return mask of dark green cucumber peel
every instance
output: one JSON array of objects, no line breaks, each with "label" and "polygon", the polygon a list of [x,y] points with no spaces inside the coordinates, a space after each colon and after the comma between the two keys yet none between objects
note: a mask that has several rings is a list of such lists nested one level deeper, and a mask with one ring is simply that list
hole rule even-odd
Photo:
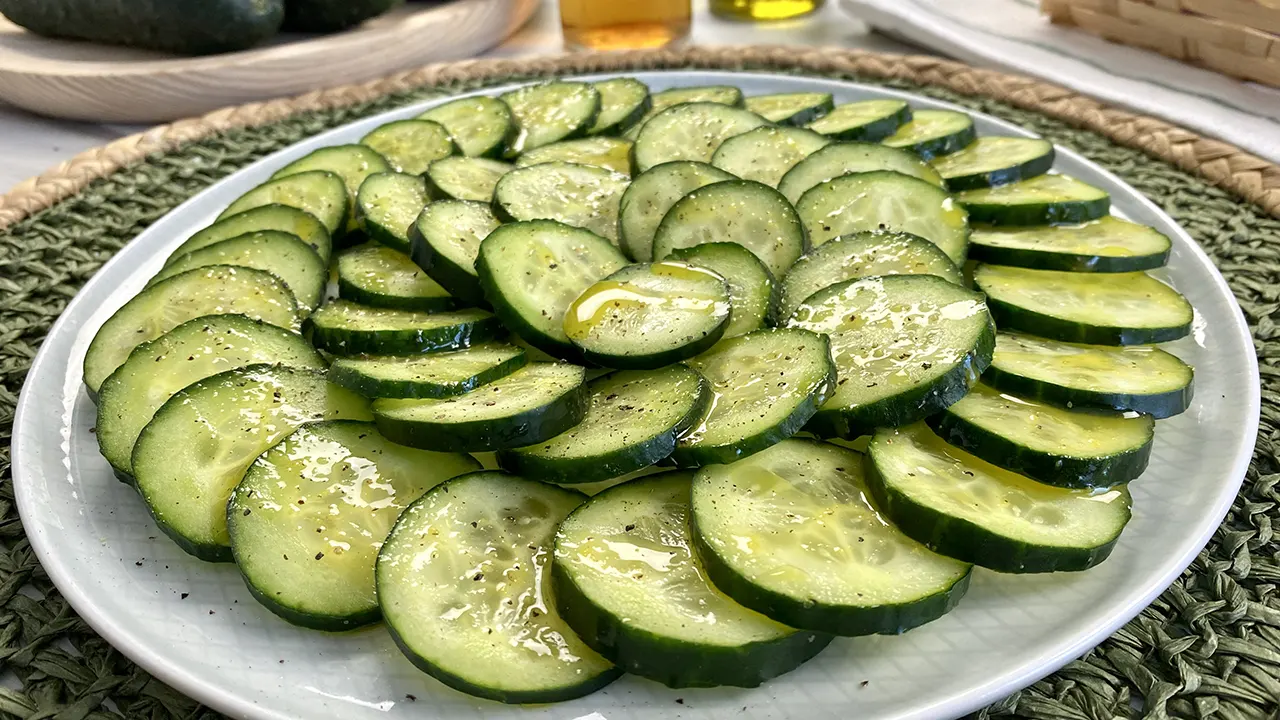
[{"label": "dark green cucumber peel", "polygon": [[[397,356],[352,358],[336,358],[329,369],[329,381],[366,397],[375,398],[436,398],[449,397],[462,394],[509,375],[527,365],[529,361],[527,353],[517,347],[510,357],[496,362],[467,377],[452,381],[438,381],[423,377],[399,379],[381,377],[367,365],[383,362],[387,363],[428,361],[454,354],[449,352],[429,355],[425,358]],[[487,347],[483,344],[455,353],[463,353]]]},{"label": "dark green cucumber peel", "polygon": [[993,364],[983,374],[982,378],[984,382],[999,390],[1020,396],[1066,407],[1079,407],[1138,412],[1159,419],[1169,418],[1184,412],[1192,403],[1195,385],[1191,382],[1179,389],[1155,394],[1139,394],[1089,391],[1055,384],[1009,372]]},{"label": "dark green cucumber peel", "polygon": [[[480,311],[456,311],[456,322],[437,324],[444,313],[432,314],[370,308],[339,300],[323,306],[307,319],[303,331],[317,348],[336,355],[389,354],[412,354],[461,349],[482,341],[501,339],[507,333],[496,317]],[[401,317],[405,319],[401,327],[374,329],[358,327],[343,327],[339,324],[329,324],[328,312],[367,312]],[[420,327],[414,327],[418,319],[430,323]]]},{"label": "dark green cucumber peel", "polygon": [[[874,143],[893,135],[900,127],[912,119],[912,108],[906,103],[901,101],[881,100],[870,100],[850,103],[846,105],[838,105],[807,126],[811,129],[838,140]],[[874,103],[885,106],[886,112],[879,117],[854,125],[846,125],[836,122],[842,118],[842,109],[865,105],[863,104]],[[900,107],[890,108],[893,103],[900,103]]]},{"label": "dark green cucumber peel", "polygon": [[1147,255],[1121,256],[1040,251],[1026,248],[1015,248],[986,245],[978,242],[975,234],[970,237],[969,258],[977,262],[1035,269],[1075,272],[1118,273],[1144,271],[1166,266],[1170,255],[1169,251]]},{"label": "dark green cucumber peel", "polygon": [[286,0],[283,29],[292,32],[321,33],[337,32],[357,25],[402,4],[404,0]]},{"label": "dark green cucumber peel", "polygon": [[998,326],[1011,331],[1019,331],[1058,341],[1100,345],[1136,345],[1160,343],[1176,340],[1186,336],[1190,331],[1193,320],[1189,317],[1185,323],[1173,326],[1144,328],[1102,324],[1107,320],[1099,317],[1099,324],[1088,324],[1045,314],[1006,301],[988,294],[987,305]]},{"label": "dark green cucumber peel", "polygon": [[998,196],[991,198],[991,193],[1005,193],[1016,189],[1021,191],[1023,184],[1032,185],[1038,190],[1040,185],[1053,183],[1076,184],[1074,190],[1091,189],[1086,184],[1058,175],[1043,175],[1020,182],[995,188],[985,188],[960,192],[955,195],[955,200],[968,212],[970,223],[998,226],[1029,226],[1082,223],[1098,219],[1107,215],[1110,209],[1110,195],[1093,187],[1096,192],[1088,197],[1051,197],[1038,201],[1006,202]]},{"label": "dark green cucumber peel", "polygon": [[432,233],[442,231],[434,222],[434,216],[448,208],[467,213],[474,224],[478,233],[498,226],[499,222],[493,217],[491,209],[485,204],[466,201],[446,200],[429,204],[409,229],[409,257],[452,295],[466,303],[481,307],[488,307],[474,265],[474,260],[468,265],[464,262],[456,261],[437,249],[432,242],[449,243],[451,238],[443,237],[432,238]]},{"label": "dark green cucumber peel", "polygon": [[[968,147],[932,162],[934,166],[944,178],[948,189],[953,192],[999,186],[1021,181],[1045,174],[1053,167],[1056,153],[1053,145],[1047,142],[1025,138],[988,137],[979,139]],[[973,161],[972,155],[980,153],[980,148],[987,148],[997,144],[1004,146],[1013,145],[1017,153],[999,163],[995,163],[980,157]]]}]

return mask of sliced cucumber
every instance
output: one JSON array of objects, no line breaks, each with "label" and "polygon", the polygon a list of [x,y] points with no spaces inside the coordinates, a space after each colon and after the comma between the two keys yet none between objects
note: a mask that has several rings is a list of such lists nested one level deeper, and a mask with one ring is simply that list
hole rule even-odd
[{"label": "sliced cucumber", "polygon": [[932,275],[894,275],[844,282],[819,291],[801,303],[787,324],[829,336],[839,378],[837,389],[808,427],[819,436],[852,439],[879,427],[895,427],[920,420],[947,407],[964,396],[990,362],[994,347],[995,328],[981,295]]},{"label": "sliced cucumber", "polygon": [[510,164],[486,158],[452,156],[433,162],[429,167],[424,177],[430,195],[435,197],[487,203],[492,201],[495,187],[500,179],[514,167]]},{"label": "sliced cucumber", "polygon": [[313,249],[295,235],[280,231],[269,230],[254,232],[225,240],[190,252],[170,262],[147,283],[149,287],[181,273],[208,266],[235,266],[251,268],[267,272],[281,280],[293,294],[301,310],[308,312],[319,304],[322,299],[328,279],[328,268]]},{"label": "sliced cucumber", "polygon": [[724,338],[736,337],[761,328],[773,317],[777,282],[766,266],[750,251],[743,246],[732,242],[720,242],[699,245],[674,251],[668,256],[668,260],[684,262],[711,270],[724,278],[728,286],[732,310],[729,322],[724,331]]},{"label": "sliced cucumber", "polygon": [[553,588],[562,617],[586,643],[627,671],[677,688],[725,685],[753,687],[795,668],[818,653],[831,640],[828,635],[793,630],[733,602],[711,585],[693,548],[688,522],[691,472],[674,472],[638,479],[611,488],[590,499],[561,523],[555,539],[555,561],[552,565]]},{"label": "sliced cucumber", "polygon": [[385,439],[370,422],[332,421],[305,425],[259,457],[249,468],[231,496],[226,511],[232,553],[251,594],[269,610],[293,624],[320,630],[341,631],[376,622],[380,614],[374,576],[376,556],[400,513],[426,491],[451,477],[482,469],[470,455],[434,453],[398,446]]},{"label": "sliced cucumber", "polygon": [[964,191],[955,196],[956,201],[967,210],[973,222],[1005,226],[1023,226],[1086,222],[1106,216],[1110,207],[1110,196],[1104,191],[1068,176],[1048,174],[1004,186]]},{"label": "sliced cucumber", "polygon": [[832,142],[827,138],[804,128],[762,126],[730,138],[721,144],[711,159],[712,164],[744,180],[751,180],[776,187],[784,175],[799,162],[821,148]]},{"label": "sliced cucumber", "polygon": [[780,125],[803,126],[816,120],[830,112],[834,106],[832,94],[826,93],[799,92],[749,97],[745,99],[745,108],[769,121]]},{"label": "sliced cucumber", "polygon": [[645,123],[664,110],[675,105],[698,102],[721,104],[734,107],[743,107],[744,97],[740,89],[732,86],[699,86],[697,87],[673,88],[650,95],[651,106],[648,112],[635,124],[624,133],[625,138],[635,140]]},{"label": "sliced cucumber", "polygon": [[315,251],[327,267],[332,251],[332,242],[327,228],[314,215],[290,206],[278,204],[268,204],[223,219],[195,233],[172,252],[166,261],[167,265],[183,255],[219,242],[251,232],[274,230],[294,234]]},{"label": "sliced cucumber", "polygon": [[850,174],[886,170],[914,177],[942,188],[943,180],[932,167],[918,157],[906,151],[868,143],[834,143],[816,151],[787,172],[778,183],[779,190],[794,204],[810,189],[835,178]]},{"label": "sliced cucumber", "polygon": [[903,125],[893,134],[882,141],[885,145],[910,151],[926,161],[958,151],[970,145],[976,138],[973,120],[968,114],[956,111],[923,109],[915,110],[911,121]]},{"label": "sliced cucumber", "polygon": [[427,313],[405,310],[370,307],[344,300],[336,300],[321,306],[307,321],[307,329],[313,343],[320,349],[335,355],[381,354],[385,355],[425,353],[466,348],[473,344],[502,337],[505,331],[498,319],[488,312],[478,309],[463,309],[449,312]]},{"label": "sliced cucumber", "polygon": [[629,182],[627,176],[603,168],[566,162],[548,162],[518,169],[508,172],[498,183],[494,192],[494,208],[498,218],[509,222],[546,219],[585,229],[617,243],[619,202]]},{"label": "sliced cucumber", "polygon": [[370,176],[360,187],[356,203],[358,221],[369,238],[406,254],[409,249],[409,229],[428,202],[429,198],[424,180],[421,176],[399,173],[377,173]]},{"label": "sliced cucumber", "polygon": [[934,167],[945,180],[948,188],[953,191],[999,186],[1042,175],[1052,168],[1055,156],[1054,145],[1044,140],[1031,138],[990,136],[979,138],[965,148],[931,161]]},{"label": "sliced cucumber", "polygon": [[501,343],[479,343],[467,349],[416,356],[337,358],[330,369],[330,381],[370,398],[443,398],[462,394],[507,376],[528,364],[527,354],[523,349]]},{"label": "sliced cucumber", "polygon": [[1102,274],[1034,270],[992,265],[978,265],[973,274],[975,286],[987,294],[992,313],[1002,328],[1026,332],[1056,340],[1108,345],[1128,345],[1161,342],[1178,339],[1190,331],[1194,310],[1180,293],[1144,273]]},{"label": "sliced cucumber", "polygon": [[232,561],[227,524],[227,503],[252,461],[305,423],[322,420],[370,420],[369,401],[326,381],[323,372],[269,365],[252,365],[202,379],[170,397],[141,432],[130,457],[137,486],[161,529],[188,553],[206,561]]},{"label": "sliced cucumber", "polygon": [[862,454],[827,443],[792,438],[736,463],[703,467],[693,479],[690,521],[695,545],[710,580],[736,602],[790,626],[840,635],[897,634],[932,621],[954,608],[968,589],[971,565],[936,554],[898,531],[868,501]]},{"label": "sliced cucumber", "polygon": [[361,185],[367,177],[375,173],[392,172],[392,167],[378,152],[364,145],[352,144],[323,147],[283,167],[272,176],[273,180],[312,171],[326,171],[334,173],[341,178],[346,188],[349,201],[347,213],[347,230],[356,229],[356,220],[354,210],[354,201]]},{"label": "sliced cucumber", "polygon": [[946,443],[921,422],[908,427],[878,430],[869,445],[868,484],[878,507],[902,532],[941,554],[1001,572],[1021,573],[1083,570],[1102,562],[1110,553],[1130,516],[1131,497],[1123,485],[1107,490],[1075,490],[1048,486],[999,468]]},{"label": "sliced cucumber", "polygon": [[516,167],[522,167],[553,162],[563,162],[600,167],[629,177],[631,169],[630,154],[632,145],[630,141],[609,137],[596,136],[550,144],[525,153],[516,158]]},{"label": "sliced cucumber", "polygon": [[497,380],[460,395],[437,399],[380,399],[374,402],[375,419],[381,432],[395,442],[413,447],[441,451],[484,452],[524,446],[547,441],[581,422],[589,405],[584,368],[568,364],[535,362]]},{"label": "sliced cucumber", "polygon": [[732,175],[705,163],[690,161],[676,161],[658,165],[636,176],[622,196],[619,208],[619,236],[621,247],[636,262],[650,262],[653,258],[652,246],[655,232],[670,208],[680,199],[692,191],[713,183],[735,179]]},{"label": "sliced cucumber", "polygon": [[1161,267],[1167,262],[1172,247],[1169,238],[1150,227],[1133,223],[1111,216],[1105,216],[1100,219],[1081,224],[1018,228],[993,228],[975,229],[971,237],[971,257],[976,260],[1003,265],[1051,270],[1110,273],[1139,271]]},{"label": "sliced cucumber", "polygon": [[459,151],[446,128],[437,122],[416,119],[389,122],[375,129],[363,137],[359,143],[372,148],[385,158],[394,171],[417,175],[424,173],[430,164],[436,160],[455,154]]},{"label": "sliced cucumber", "polygon": [[562,619],[547,584],[556,527],[585,497],[579,493],[495,472],[475,472],[437,486],[404,511],[376,559],[377,596],[394,641],[414,665],[449,686],[475,696],[508,703],[544,703],[567,700],[590,694],[614,680],[621,673],[578,639]]},{"label": "sliced cucumber", "polygon": [[618,135],[626,131],[641,120],[652,106],[649,89],[645,84],[633,78],[613,78],[613,79],[592,83],[601,97],[601,109],[595,123],[589,131],[589,135]]},{"label": "sliced cucumber", "polygon": [[422,311],[437,311],[451,309],[455,304],[454,298],[407,256],[399,251],[378,243],[367,243],[344,251],[339,257],[337,267],[339,294],[341,298],[372,307]]},{"label": "sliced cucumber", "polygon": [[1158,348],[1149,346],[1111,347],[1071,344],[1027,336],[1000,333],[997,338],[996,351],[991,365],[983,377],[984,382],[999,390],[1068,407],[1099,408],[1143,413],[1159,419],[1182,413],[1189,407],[1193,393],[1193,369],[1176,357]]},{"label": "sliced cucumber", "polygon": [[222,221],[244,212],[266,206],[283,205],[295,208],[308,213],[322,222],[333,240],[340,239],[347,231],[347,218],[352,200],[341,177],[333,173],[325,171],[312,171],[269,181],[250,190],[233,202],[216,219]]},{"label": "sliced cucumber", "polygon": [[934,243],[957,265],[962,264],[966,255],[969,231],[967,213],[942,189],[916,178],[889,171],[873,171],[843,176],[821,184],[805,192],[795,208],[805,226],[810,241],[815,247],[836,237],[863,231],[887,230],[911,233]]},{"label": "sliced cucumber", "polygon": [[758,182],[735,180],[711,184],[691,192],[672,206],[656,230],[653,245],[653,257],[660,261],[674,251],[706,243],[735,242],[752,251],[775,276],[781,276],[807,249],[804,229],[796,212],[783,196],[772,188]]},{"label": "sliced cucumber", "polygon": [[601,94],[590,84],[580,82],[556,81],[523,87],[500,96],[510,109],[518,127],[518,133],[507,149],[507,155],[511,157],[548,144],[583,136],[593,127],[601,109]]},{"label": "sliced cucumber", "polygon": [[810,420],[835,389],[836,369],[832,362],[830,341],[824,336],[793,328],[759,330],[724,342],[688,363],[710,382],[713,398],[709,411],[699,424],[679,440],[671,459],[678,465],[687,467],[731,462],[761,451],[795,434]]},{"label": "sliced cucumber", "polygon": [[444,126],[463,155],[470,157],[501,157],[510,142],[514,140],[518,131],[514,117],[506,103],[496,98],[477,96],[454,100],[435,107],[419,115],[418,119],[432,121]]},{"label": "sliced cucumber", "polygon": [[691,102],[670,107],[644,123],[635,140],[633,159],[636,171],[641,172],[662,163],[680,160],[709,161],[722,142],[729,138],[768,123],[763,118],[743,109],[711,102]]},{"label": "sliced cucumber", "polygon": [[500,224],[487,204],[453,200],[432,202],[424,209],[410,229],[410,256],[415,263],[452,295],[470,304],[484,304],[484,298],[475,269],[475,263],[481,243]]},{"label": "sliced cucumber", "polygon": [[904,101],[889,99],[876,99],[856,102],[837,106],[820,118],[806,125],[810,129],[834,139],[867,142],[877,142],[895,133],[898,128],[912,119],[911,107]]}]

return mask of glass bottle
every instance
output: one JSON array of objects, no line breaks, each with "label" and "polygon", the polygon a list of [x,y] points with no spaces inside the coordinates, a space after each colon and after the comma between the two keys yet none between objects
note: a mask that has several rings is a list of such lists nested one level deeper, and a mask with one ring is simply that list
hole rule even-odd
[{"label": "glass bottle", "polygon": [[717,16],[738,20],[758,21],[779,20],[797,17],[810,13],[822,7],[826,0],[710,0],[711,10]]},{"label": "glass bottle", "polygon": [[690,29],[692,0],[560,0],[561,23],[566,47],[570,49],[612,50],[632,48],[654,48],[680,44],[687,38]]}]

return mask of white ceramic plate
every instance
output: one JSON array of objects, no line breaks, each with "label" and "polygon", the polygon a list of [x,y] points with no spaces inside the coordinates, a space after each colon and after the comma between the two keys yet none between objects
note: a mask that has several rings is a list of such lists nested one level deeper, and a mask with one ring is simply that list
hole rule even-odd
[{"label": "white ceramic plate", "polygon": [[[233,566],[204,564],[187,556],[157,530],[134,491],[114,479],[90,432],[96,413],[81,384],[80,362],[98,325],[141,288],[171,249],[235,198],[287,162],[323,145],[354,141],[381,122],[418,113],[433,103],[423,103],[334,130],[276,154],[216,184],[169,214],[127,246],[90,281],[54,325],[31,370],[19,402],[13,447],[16,496],[26,531],[50,577],[78,612],[113,645],[168,684],[229,715],[253,720],[494,717],[623,719],[660,717],[843,718],[852,710],[865,720],[937,720],[970,712],[1044,676],[1092,647],[1140,611],[1188,565],[1216,529],[1238,491],[1254,442],[1259,412],[1258,374],[1252,344],[1239,307],[1206,256],[1172,220],[1120,180],[1070,151],[1059,149],[1057,168],[1111,191],[1117,213],[1159,229],[1175,240],[1166,278],[1187,296],[1197,309],[1193,335],[1170,348],[1196,367],[1196,400],[1187,413],[1160,423],[1150,469],[1133,485],[1134,517],[1110,560],[1085,573],[1019,577],[975,571],[971,591],[954,613],[902,636],[838,640],[811,663],[758,689],[672,690],[628,676],[592,696],[560,705],[517,708],[473,699],[446,688],[409,666],[380,627],[338,636],[297,629],[271,615],[251,599]],[[920,107],[947,107],[944,103],[850,83],[759,74],[658,72],[635,74],[656,90],[679,85],[736,84],[748,94],[788,91],[828,91],[840,102],[879,96],[905,97]],[[1000,120],[978,117],[982,133],[1028,134]]]}]

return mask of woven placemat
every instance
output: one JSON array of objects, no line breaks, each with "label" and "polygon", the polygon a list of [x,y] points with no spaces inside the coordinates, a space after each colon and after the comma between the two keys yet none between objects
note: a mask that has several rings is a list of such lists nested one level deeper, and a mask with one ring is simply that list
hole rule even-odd
[{"label": "woven placemat", "polygon": [[[683,67],[765,70],[852,79],[918,92],[1011,120],[1101,164],[1153,199],[1183,225],[1212,257],[1234,291],[1254,332],[1263,382],[1263,408],[1256,452],[1240,495],[1213,540],[1192,565],[1152,606],[1095,650],[1046,679],[974,716],[1065,720],[1164,719],[1276,720],[1280,713],[1280,539],[1272,527],[1280,517],[1280,463],[1276,449],[1280,401],[1280,167],[1158,120],[1107,107],[1057,86],[942,60],[839,50],[753,47],[572,56],[526,61],[476,61],[434,66],[363,85],[231,109],[150,131],[84,154],[0,197],[0,433],[10,438],[16,397],[37,347],[65,304],[102,263],[152,222],[207,185],[270,152],[342,123],[443,92],[565,73]],[[21,690],[0,689],[0,716],[34,720],[218,718],[150,677],[100,639],[72,612],[36,562],[13,505],[8,443],[0,458],[0,664],[21,681]]]}]

